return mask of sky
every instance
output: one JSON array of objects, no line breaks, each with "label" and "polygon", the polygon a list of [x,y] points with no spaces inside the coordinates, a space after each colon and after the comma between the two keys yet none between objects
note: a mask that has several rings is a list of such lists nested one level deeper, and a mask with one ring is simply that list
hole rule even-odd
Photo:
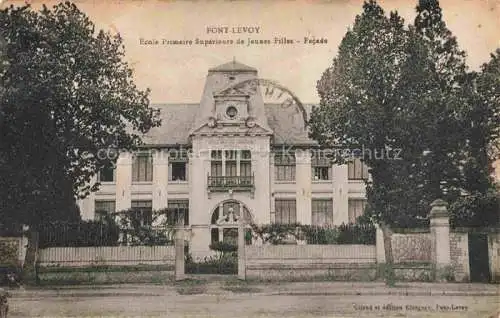
[{"label": "sky", "polygon": [[[80,9],[86,13],[99,29],[120,33],[124,40],[127,60],[134,69],[134,80],[138,87],[151,89],[150,99],[152,103],[196,103],[200,101],[208,69],[233,60],[257,68],[260,78],[275,80],[298,96],[303,103],[318,103],[316,84],[326,68],[330,66],[345,32],[353,24],[355,16],[362,12],[362,0],[301,1],[161,1],[157,0],[145,1],[134,0],[116,1],[81,0],[75,2]],[[471,69],[479,69],[480,65],[489,60],[490,53],[500,46],[500,0],[440,0],[444,18],[449,28],[457,38],[460,46],[468,55],[468,64]],[[417,0],[388,0],[379,2],[386,12],[397,10],[407,23],[413,22]],[[162,40],[233,40],[233,44],[207,45],[178,45],[162,44]],[[32,9],[38,9],[43,3],[50,7],[58,2],[31,0]],[[274,44],[274,37],[292,39],[294,44]],[[315,38],[328,43],[304,44],[304,37]],[[255,40],[269,40],[272,44],[248,44],[248,38]],[[3,5],[20,5],[26,1],[4,1]],[[146,41],[159,41],[157,45],[145,45]],[[229,33],[212,33],[225,30]],[[241,38],[242,44],[234,43]]]}]

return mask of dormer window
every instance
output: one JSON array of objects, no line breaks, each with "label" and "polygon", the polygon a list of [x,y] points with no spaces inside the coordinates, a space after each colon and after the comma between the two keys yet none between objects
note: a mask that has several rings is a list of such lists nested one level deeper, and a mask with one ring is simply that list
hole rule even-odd
[{"label": "dormer window", "polygon": [[223,124],[233,125],[237,123],[241,125],[249,115],[249,96],[245,95],[242,93],[230,92],[225,95],[223,94],[213,96],[215,99],[215,110],[214,117],[218,120]]},{"label": "dormer window", "polygon": [[237,111],[236,107],[232,106],[229,106],[226,111],[226,115],[230,118],[232,119],[236,117],[238,111]]}]

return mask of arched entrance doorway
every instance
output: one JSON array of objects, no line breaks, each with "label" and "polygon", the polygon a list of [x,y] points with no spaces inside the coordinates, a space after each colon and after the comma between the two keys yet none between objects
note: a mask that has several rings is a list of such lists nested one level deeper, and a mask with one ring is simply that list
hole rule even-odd
[{"label": "arched entrance doorway", "polygon": [[253,222],[253,217],[249,210],[242,202],[235,200],[227,200],[220,203],[213,211],[211,217],[211,243],[220,242],[225,242],[237,245],[238,229],[239,222],[243,221],[246,229],[246,235],[245,235],[247,243],[251,242],[251,231],[250,226]]}]

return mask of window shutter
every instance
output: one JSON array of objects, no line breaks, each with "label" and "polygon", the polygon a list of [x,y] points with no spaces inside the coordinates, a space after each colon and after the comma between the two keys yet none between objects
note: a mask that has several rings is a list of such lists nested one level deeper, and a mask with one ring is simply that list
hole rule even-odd
[{"label": "window shutter", "polygon": [[132,160],[133,160],[132,165],[132,180],[134,181],[138,181],[138,157],[136,156],[134,156]]},{"label": "window shutter", "polygon": [[146,181],[152,181],[153,179],[153,160],[152,156],[148,156],[146,160],[147,160],[147,177]]},{"label": "window shutter", "polygon": [[146,167],[145,160],[144,156],[140,156],[139,158],[138,156],[138,160],[139,172],[138,181],[144,181],[146,176]]}]

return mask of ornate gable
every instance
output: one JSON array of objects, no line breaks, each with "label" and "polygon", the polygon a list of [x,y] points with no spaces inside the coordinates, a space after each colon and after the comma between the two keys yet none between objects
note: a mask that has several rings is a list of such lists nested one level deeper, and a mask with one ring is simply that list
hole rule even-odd
[{"label": "ornate gable", "polygon": [[214,93],[214,98],[230,97],[235,96],[248,97],[252,94],[248,90],[243,87],[237,87],[231,86],[233,87],[226,88],[218,92]]},{"label": "ornate gable", "polygon": [[[204,90],[200,104],[199,114],[197,115],[190,135],[196,135],[205,129],[213,129],[217,128],[219,132],[206,132],[212,134],[219,134],[222,129],[225,132],[246,135],[250,129],[253,134],[270,134],[271,130],[268,125],[267,119],[265,115],[264,105],[261,93],[257,88],[253,86],[257,78],[257,71],[253,68],[244,65],[234,61],[209,70]],[[254,129],[261,128],[261,131]]]},{"label": "ornate gable", "polygon": [[273,132],[256,124],[252,127],[248,127],[248,125],[226,125],[220,124],[212,127],[208,124],[205,124],[192,132],[191,136],[222,136],[226,137],[237,136],[245,136],[249,137],[258,136],[269,136],[273,134]]}]

